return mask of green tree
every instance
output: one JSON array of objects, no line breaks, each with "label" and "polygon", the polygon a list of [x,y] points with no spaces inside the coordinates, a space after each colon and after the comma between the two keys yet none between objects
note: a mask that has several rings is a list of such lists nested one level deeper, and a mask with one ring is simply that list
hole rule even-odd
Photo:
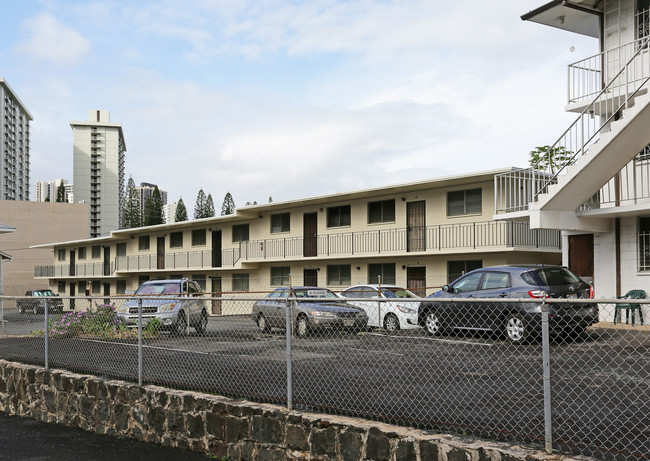
[{"label": "green tree", "polygon": [[235,210],[235,203],[232,196],[229,191],[228,191],[224,198],[224,200],[222,205],[221,214],[222,216],[227,215],[234,214]]},{"label": "green tree", "polygon": [[61,183],[57,189],[57,193],[56,202],[65,202],[65,186],[62,181]]},{"label": "green tree", "polygon": [[532,168],[552,174],[559,172],[564,166],[572,165],[575,161],[573,158],[574,153],[561,146],[551,148],[553,147],[547,145],[543,146],[539,146],[530,152],[529,164]]},{"label": "green tree", "polygon": [[188,216],[186,207],[183,201],[182,196],[178,201],[174,218],[174,222],[179,222],[186,221],[188,220]]},{"label": "green tree", "polygon": [[45,202],[50,202],[50,198],[51,197],[47,196],[44,201]]},{"label": "green tree", "polygon": [[158,187],[156,186],[150,198],[145,203],[143,224],[146,226],[156,225],[165,223],[164,222],[162,204],[162,199]]},{"label": "green tree", "polygon": [[130,176],[127,184],[127,196],[122,210],[123,214],[122,224],[124,228],[131,228],[140,227],[142,224],[142,220],[139,197],[133,178]]},{"label": "green tree", "polygon": [[201,219],[206,217],[206,203],[207,199],[205,194],[202,188],[198,192],[194,208],[194,219]]},{"label": "green tree", "polygon": [[269,195],[268,203],[272,203],[273,201],[272,197],[270,196]]},{"label": "green tree", "polygon": [[214,217],[215,215],[215,211],[213,199],[210,193],[209,193],[206,200],[206,216],[204,217]]}]

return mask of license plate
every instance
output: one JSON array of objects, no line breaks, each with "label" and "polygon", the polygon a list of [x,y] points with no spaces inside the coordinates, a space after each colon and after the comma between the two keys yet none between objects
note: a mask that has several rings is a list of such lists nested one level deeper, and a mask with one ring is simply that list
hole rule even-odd
[{"label": "license plate", "polygon": [[568,299],[574,299],[578,298],[578,295],[576,294],[569,294],[565,297]]},{"label": "license plate", "polygon": [[345,320],[344,319],[343,324],[345,327],[349,327],[354,325],[354,320]]}]

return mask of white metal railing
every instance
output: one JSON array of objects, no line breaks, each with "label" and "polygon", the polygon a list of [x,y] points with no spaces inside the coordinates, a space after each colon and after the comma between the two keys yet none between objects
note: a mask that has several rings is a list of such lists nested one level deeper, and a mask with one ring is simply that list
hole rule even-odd
[{"label": "white metal railing", "polygon": [[546,193],[549,185],[556,183],[558,175],[566,173],[566,168],[575,162],[578,157],[586,153],[587,149],[598,140],[601,133],[609,130],[611,123],[616,115],[626,108],[631,100],[650,79],[650,58],[647,49],[650,37],[646,37],[635,52],[607,85],[599,92],[591,103],[587,105],[570,127],[551,146],[545,146],[546,152],[539,161],[527,169],[510,172],[495,176],[495,213],[503,213],[526,210],[530,202],[537,201],[539,194]]},{"label": "white metal railing", "polygon": [[613,206],[635,205],[641,201],[650,200],[650,157],[647,155],[648,147],[640,153],[609,181],[600,190],[598,194],[598,202],[587,208],[603,208]]}]

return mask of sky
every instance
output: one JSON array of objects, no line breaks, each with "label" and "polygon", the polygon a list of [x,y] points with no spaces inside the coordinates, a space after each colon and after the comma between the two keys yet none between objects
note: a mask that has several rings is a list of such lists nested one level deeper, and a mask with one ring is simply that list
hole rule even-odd
[{"label": "sky", "polygon": [[521,20],[519,16],[543,4],[545,0],[454,1],[416,0],[167,0],[146,1],[0,0],[0,72],[32,115],[30,197],[34,198],[34,182],[63,178],[73,182],[71,121],[87,121],[91,110],[109,110],[112,123],[121,123],[126,141],[126,179],[157,184],[173,202],[182,197],[191,214],[199,189],[212,195],[218,213],[226,191],[231,193],[238,208],[249,202],[285,201],[515,166],[526,167],[529,152],[537,146],[552,144],[576,117],[563,111],[567,96],[567,64],[597,53],[597,40]]}]

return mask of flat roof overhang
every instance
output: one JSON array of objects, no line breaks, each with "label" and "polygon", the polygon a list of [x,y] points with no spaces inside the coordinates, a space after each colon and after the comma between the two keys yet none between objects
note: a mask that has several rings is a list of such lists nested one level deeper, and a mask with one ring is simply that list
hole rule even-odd
[{"label": "flat roof overhang", "polygon": [[521,20],[534,22],[591,37],[598,38],[600,34],[600,21],[603,14],[600,0],[582,1],[554,0],[546,4],[521,16]]}]

